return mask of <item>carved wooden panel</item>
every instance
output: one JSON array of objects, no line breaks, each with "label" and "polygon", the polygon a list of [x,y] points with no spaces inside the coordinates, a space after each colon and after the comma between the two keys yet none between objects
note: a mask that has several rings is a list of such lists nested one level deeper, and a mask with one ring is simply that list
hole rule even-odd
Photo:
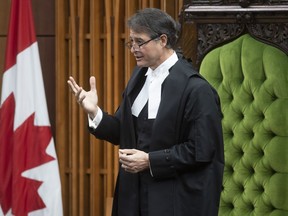
[{"label": "carved wooden panel", "polygon": [[239,5],[243,7],[247,7],[250,5],[283,5],[288,4],[288,0],[184,0],[184,5],[195,5],[193,6],[200,5],[204,5],[215,6],[220,5],[224,6],[233,5]]},{"label": "carved wooden panel", "polygon": [[[239,5],[235,5],[229,2],[230,5],[222,5],[210,6],[214,2],[204,3],[201,1],[191,1],[194,5],[186,5],[181,14],[182,32],[181,45],[184,55],[192,60],[195,66],[198,67],[205,54],[216,47],[233,40],[243,34],[247,33],[259,40],[276,47],[288,54],[288,1],[280,1],[280,3],[284,5],[275,5],[279,2],[274,2],[269,5],[260,5],[261,1],[255,1],[246,3],[240,2]],[[187,45],[187,41],[191,40],[186,32],[192,29],[194,29],[194,34],[196,34],[196,39],[190,44],[197,47],[197,52],[194,52],[195,48]],[[201,3],[205,5],[198,5]]]}]

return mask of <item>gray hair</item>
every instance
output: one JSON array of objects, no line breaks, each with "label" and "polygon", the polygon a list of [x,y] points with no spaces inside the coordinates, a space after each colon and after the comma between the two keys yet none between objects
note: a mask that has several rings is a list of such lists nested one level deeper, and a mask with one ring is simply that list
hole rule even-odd
[{"label": "gray hair", "polygon": [[145,9],[137,11],[128,21],[127,23],[129,28],[138,33],[144,33],[148,34],[151,38],[159,36],[161,36],[161,34],[165,34],[166,35],[168,39],[166,47],[169,48],[174,48],[176,45],[178,40],[178,36],[180,29],[180,25],[169,15],[165,12],[159,9],[155,8],[145,8]]}]

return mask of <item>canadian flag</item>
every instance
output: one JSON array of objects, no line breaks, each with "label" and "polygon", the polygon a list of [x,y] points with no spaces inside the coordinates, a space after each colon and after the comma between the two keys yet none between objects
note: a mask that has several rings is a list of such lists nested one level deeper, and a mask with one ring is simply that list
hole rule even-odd
[{"label": "canadian flag", "polygon": [[11,10],[6,52],[6,58],[2,84],[0,116],[0,215],[14,215],[19,216],[36,215],[62,216],[62,210],[61,187],[60,181],[58,163],[48,115],[44,86],[37,42],[34,27],[30,0],[11,0]]}]

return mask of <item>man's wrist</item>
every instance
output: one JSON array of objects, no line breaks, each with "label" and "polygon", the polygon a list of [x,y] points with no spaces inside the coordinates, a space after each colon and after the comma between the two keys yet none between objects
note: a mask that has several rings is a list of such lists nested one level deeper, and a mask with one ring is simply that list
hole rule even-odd
[{"label": "man's wrist", "polygon": [[90,113],[88,113],[89,118],[92,120],[97,116],[98,110],[98,106],[97,106],[95,111]]},{"label": "man's wrist", "polygon": [[91,127],[95,129],[97,128],[101,121],[103,117],[103,113],[101,109],[98,106],[97,108],[97,112],[94,118],[93,119],[93,114],[92,116],[88,114],[88,121],[89,127]]}]

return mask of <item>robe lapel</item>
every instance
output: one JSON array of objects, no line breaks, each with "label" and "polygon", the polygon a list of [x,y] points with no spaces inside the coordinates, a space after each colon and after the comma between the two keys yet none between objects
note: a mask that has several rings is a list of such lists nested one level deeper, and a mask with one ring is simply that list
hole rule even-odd
[{"label": "robe lapel", "polygon": [[121,129],[120,144],[120,148],[136,148],[136,143],[135,130],[132,113],[131,110],[132,104],[135,99],[137,96],[143,85],[145,80],[145,76],[144,76],[147,70],[147,68],[138,68],[134,70],[134,71],[128,84],[127,83],[126,93],[124,93],[123,102],[123,104],[121,108],[121,117],[120,122],[121,120],[121,126],[120,131]]},{"label": "robe lapel", "polygon": [[[134,71],[128,84],[127,85],[126,92],[123,99],[123,106],[121,109],[121,117],[122,115],[121,124],[121,129],[120,148],[136,148],[136,143],[135,130],[131,108],[132,104],[142,87],[144,83],[145,79],[145,74],[148,68],[139,68]],[[118,180],[117,184],[119,184],[122,186],[116,188],[117,199],[114,201],[118,204],[114,204],[113,211],[113,216],[139,216],[139,176],[134,174],[128,173],[120,168]]]},{"label": "robe lapel", "polygon": [[[137,67],[133,72],[133,73],[129,82],[127,86],[127,94],[128,96],[131,95],[131,94],[136,87],[138,87],[140,81],[144,79],[142,78],[145,78],[145,75],[147,71],[147,68],[139,68]],[[142,85],[145,83],[143,81]],[[139,93],[138,91],[136,95]],[[142,86],[141,86],[140,91],[142,87]]]}]

